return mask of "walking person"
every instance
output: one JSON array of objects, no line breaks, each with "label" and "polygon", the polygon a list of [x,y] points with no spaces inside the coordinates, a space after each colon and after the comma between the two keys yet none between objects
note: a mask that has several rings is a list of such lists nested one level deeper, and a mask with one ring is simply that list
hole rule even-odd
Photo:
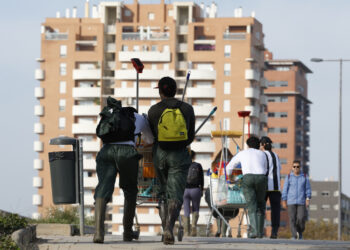
[{"label": "walking person", "polygon": [[280,177],[281,167],[279,158],[277,154],[272,151],[272,142],[269,137],[263,136],[260,140],[261,145],[264,153],[267,155],[269,167],[268,168],[269,170],[267,178],[268,178],[268,183],[266,195],[266,201],[269,200],[271,208],[271,224],[272,228],[270,238],[272,239],[276,239],[278,234],[278,230],[280,225],[280,220],[281,200]]},{"label": "walking person", "polygon": [[124,229],[123,236],[123,241],[131,241],[139,237],[132,230],[134,215],[135,215],[136,201],[138,189],[137,187],[138,165],[139,160],[142,156],[138,154],[134,144],[139,135],[142,131],[144,141],[150,145],[153,141],[153,136],[146,117],[137,113],[135,109],[130,107],[122,108],[121,102],[109,97],[107,100],[107,105],[100,114],[102,118],[96,130],[96,134],[102,139],[103,145],[96,158],[96,170],[98,178],[98,184],[95,190],[94,199],[95,197],[95,232],[93,240],[94,243],[104,243],[104,223],[107,203],[111,201],[115,185],[116,176],[119,172],[119,185],[124,194],[124,208],[123,225]]},{"label": "walking person", "polygon": [[174,239],[173,230],[175,222],[179,215],[182,206],[188,171],[191,164],[191,158],[187,146],[190,145],[194,138],[195,117],[192,106],[174,98],[177,88],[175,80],[169,77],[164,77],[159,80],[158,85],[159,93],[161,101],[151,107],[148,113],[149,123],[155,139],[152,155],[157,177],[160,183],[159,199],[159,214],[162,222],[163,234],[163,244],[174,244]]},{"label": "walking person", "polygon": [[233,157],[227,166],[227,173],[230,177],[234,168],[240,164],[242,169],[243,177],[242,183],[243,193],[245,197],[248,209],[248,213],[251,230],[248,234],[249,238],[263,238],[266,203],[265,199],[267,186],[267,162],[266,155],[259,149],[260,145],[260,141],[259,138],[252,136],[245,141],[249,148],[240,152]]},{"label": "walking person", "polygon": [[[203,170],[202,165],[194,161],[195,156],[195,152],[191,149],[191,154],[192,162],[189,169],[187,179],[186,188],[184,192],[184,203],[183,201],[184,209],[184,223],[185,235],[187,236],[191,235],[193,237],[197,236],[197,224],[199,216],[200,202],[203,194],[204,178]],[[191,206],[192,208],[192,227],[190,222]],[[192,207],[191,205],[192,202]]]},{"label": "walking person", "polygon": [[282,195],[283,204],[284,208],[288,207],[288,212],[292,237],[292,239],[303,239],[303,233],[305,229],[306,210],[309,206],[311,197],[311,188],[309,179],[307,175],[301,171],[300,161],[295,160],[293,163],[292,171],[286,178],[284,184]]}]

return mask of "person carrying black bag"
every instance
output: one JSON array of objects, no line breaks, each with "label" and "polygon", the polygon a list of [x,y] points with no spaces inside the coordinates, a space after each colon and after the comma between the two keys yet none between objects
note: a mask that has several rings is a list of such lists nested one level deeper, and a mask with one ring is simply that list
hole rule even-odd
[{"label": "person carrying black bag", "polygon": [[[187,179],[186,188],[184,194],[184,203],[183,201],[184,209],[184,223],[185,235],[187,236],[191,235],[193,237],[197,236],[197,224],[199,216],[200,202],[201,198],[203,194],[204,178],[203,170],[202,165],[194,161],[195,155],[195,151],[191,150],[192,163],[189,169]],[[191,228],[190,219],[191,207],[190,203],[192,202],[192,226]]]},{"label": "person carrying black bag", "polygon": [[260,140],[261,145],[264,153],[267,155],[269,167],[268,177],[268,185],[266,195],[266,202],[268,198],[270,203],[271,209],[271,223],[272,229],[270,237],[272,239],[276,239],[278,234],[278,230],[280,225],[280,221],[281,199],[280,176],[281,168],[280,162],[278,156],[275,152],[272,152],[272,142],[269,137],[263,136]]}]

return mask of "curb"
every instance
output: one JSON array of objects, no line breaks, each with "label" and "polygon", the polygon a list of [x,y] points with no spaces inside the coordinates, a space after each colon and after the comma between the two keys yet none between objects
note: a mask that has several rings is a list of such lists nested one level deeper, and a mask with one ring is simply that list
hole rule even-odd
[{"label": "curb", "polygon": [[23,249],[25,250],[31,248],[28,248],[30,243],[35,241],[36,239],[36,225],[32,225],[25,228],[21,229],[20,229],[12,233],[11,237],[14,242],[19,246],[21,250]]}]

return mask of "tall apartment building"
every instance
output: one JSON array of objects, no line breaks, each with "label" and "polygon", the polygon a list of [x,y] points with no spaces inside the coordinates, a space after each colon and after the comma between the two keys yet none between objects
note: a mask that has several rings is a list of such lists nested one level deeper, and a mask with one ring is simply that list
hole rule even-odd
[{"label": "tall apartment building", "polygon": [[[191,146],[197,153],[196,161],[200,162],[206,171],[210,166],[212,159],[221,148],[221,140],[211,138],[211,130],[225,129],[242,131],[242,118],[238,117],[237,111],[250,110],[250,133],[258,136],[266,134],[267,116],[266,112],[267,98],[262,94],[267,85],[262,73],[264,66],[264,47],[262,25],[253,17],[242,17],[242,9],[232,10],[236,17],[218,18],[216,13],[217,7],[215,3],[209,6],[199,5],[192,2],[174,2],[166,5],[163,0],[158,4],[139,4],[137,0],[130,4],[119,2],[104,2],[92,7],[91,18],[88,1],[85,7],[85,18],[77,18],[75,7],[70,18],[70,11],[66,10],[66,17],[47,18],[42,25],[40,66],[36,71],[36,77],[40,82],[40,86],[35,88],[35,94],[40,103],[34,109],[39,121],[34,125],[34,130],[38,135],[38,140],[34,142],[34,150],[39,153],[33,167],[39,171],[33,182],[39,193],[33,195],[33,204],[38,207],[38,212],[32,216],[39,218],[52,203],[48,152],[71,149],[48,145],[49,139],[62,135],[84,139],[84,181],[86,213],[93,214],[93,194],[97,181],[94,158],[102,145],[95,133],[98,114],[109,95],[122,100],[124,105],[136,105],[136,73],[129,59],[137,56],[145,65],[143,73],[139,75],[140,81],[139,113],[147,113],[149,107],[160,100],[158,92],[154,88],[161,77],[168,76],[175,78],[178,84],[177,97],[181,97],[187,71],[191,71],[190,81],[187,88],[185,100],[194,106],[197,128],[214,107],[219,107],[216,113],[199,132]],[[155,234],[160,231],[160,220],[154,204],[137,207],[142,235]],[[116,187],[106,220],[110,225],[109,231],[119,235],[122,231],[122,219],[123,199],[122,192]],[[202,209],[199,223],[205,224],[207,209]],[[229,145],[232,152],[237,152],[232,141]],[[245,134],[248,130],[248,124],[246,119]]]},{"label": "tall apartment building", "polygon": [[[268,83],[268,87],[265,91],[268,104],[267,108],[268,114],[268,136],[272,139],[274,151],[278,154],[282,166],[281,175],[283,179],[290,173],[293,160],[300,160],[304,172],[309,173],[309,146],[310,141],[309,137],[310,123],[309,117],[310,115],[310,102],[308,98],[307,79],[307,74],[313,72],[299,60],[274,60],[271,53],[266,50],[265,57],[266,69],[264,73]],[[281,226],[288,226],[288,218],[287,211],[281,211]],[[267,217],[267,224],[270,225],[269,217],[270,213],[268,210]]]},{"label": "tall apartment building", "polygon": [[[338,183],[337,181],[311,181],[312,193],[312,198],[310,203],[309,214],[309,219],[315,221],[320,221],[322,220],[328,223],[338,224],[338,200],[339,196]],[[350,198],[343,193],[341,195],[341,209],[342,233],[346,235],[350,235]]]}]

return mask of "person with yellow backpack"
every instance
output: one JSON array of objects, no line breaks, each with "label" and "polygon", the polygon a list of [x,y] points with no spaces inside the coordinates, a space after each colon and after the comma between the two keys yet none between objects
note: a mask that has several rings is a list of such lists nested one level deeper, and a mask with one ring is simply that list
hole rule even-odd
[{"label": "person with yellow backpack", "polygon": [[155,139],[152,153],[156,174],[160,184],[159,197],[159,214],[162,222],[163,232],[163,244],[174,244],[174,240],[173,229],[175,222],[179,215],[182,206],[188,171],[191,164],[191,157],[187,146],[191,144],[195,135],[195,117],[193,108],[190,104],[174,99],[177,89],[176,81],[170,77],[164,77],[159,80],[158,85],[159,93],[161,101],[151,107],[148,113],[148,117],[150,126]]}]

